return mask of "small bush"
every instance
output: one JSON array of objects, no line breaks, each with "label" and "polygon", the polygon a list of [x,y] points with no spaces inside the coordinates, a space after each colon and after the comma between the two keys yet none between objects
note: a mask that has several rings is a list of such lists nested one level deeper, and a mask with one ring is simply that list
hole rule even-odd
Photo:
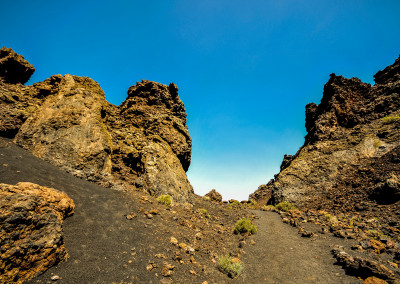
[{"label": "small bush", "polygon": [[263,205],[261,209],[261,210],[266,211],[274,211],[276,209],[275,206],[271,205]]},{"label": "small bush", "polygon": [[276,208],[277,209],[284,212],[288,212],[290,210],[297,209],[293,204],[286,202],[282,202],[280,203],[275,206]]},{"label": "small bush", "polygon": [[197,210],[199,211],[198,212],[205,216],[206,218],[210,218],[210,215],[206,209],[202,208],[201,208]]},{"label": "small bush", "polygon": [[235,234],[242,233],[246,233],[255,234],[258,230],[256,226],[252,223],[250,219],[246,218],[247,219],[241,219],[236,223],[234,231]]},{"label": "small bush", "polygon": [[239,276],[243,270],[243,265],[241,261],[237,258],[234,258],[230,256],[223,256],[218,258],[217,266],[220,271],[227,274],[229,277],[234,278]]},{"label": "small bush", "polygon": [[231,203],[229,204],[233,207],[237,207],[241,205],[240,204],[239,201],[234,201]]},{"label": "small bush", "polygon": [[400,122],[400,116],[387,116],[383,118],[381,119],[383,120],[381,120],[383,124],[389,124],[397,122]]},{"label": "small bush", "polygon": [[208,196],[204,196],[201,198],[205,201],[211,201],[211,198]]},{"label": "small bush", "polygon": [[163,204],[169,207],[173,206],[172,205],[172,197],[169,195],[160,195],[157,199],[158,202]]},{"label": "small bush", "polygon": [[234,208],[232,206],[228,206],[227,209],[232,210]]}]

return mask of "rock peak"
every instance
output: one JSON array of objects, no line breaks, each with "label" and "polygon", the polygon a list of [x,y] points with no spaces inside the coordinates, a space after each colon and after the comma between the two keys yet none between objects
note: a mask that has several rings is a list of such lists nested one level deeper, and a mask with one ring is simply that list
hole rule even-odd
[{"label": "rock peak", "polygon": [[16,53],[10,48],[2,47],[0,50],[0,77],[4,82],[14,84],[18,83],[25,84],[30,78],[33,73],[34,73],[35,69],[29,62],[25,60],[23,56]]}]

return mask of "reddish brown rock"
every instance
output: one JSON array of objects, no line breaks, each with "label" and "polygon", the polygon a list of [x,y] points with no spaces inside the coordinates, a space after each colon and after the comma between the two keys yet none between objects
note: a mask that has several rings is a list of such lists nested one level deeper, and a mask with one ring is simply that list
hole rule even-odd
[{"label": "reddish brown rock", "polygon": [[363,284],[388,284],[388,282],[386,282],[386,281],[373,276],[371,277],[369,277],[363,281]]},{"label": "reddish brown rock", "polygon": [[364,278],[375,277],[386,280],[390,282],[394,281],[399,278],[400,274],[399,270],[394,268],[390,270],[388,267],[377,261],[355,255],[351,255],[344,251],[342,247],[337,246],[331,251],[339,264],[343,266],[346,271],[351,274],[357,276]]},{"label": "reddish brown rock", "polygon": [[190,164],[192,146],[186,123],[186,114],[184,106],[178,95],[178,87],[172,83],[168,86],[144,80],[129,88],[128,97],[119,107],[106,102],[104,93],[98,83],[87,77],[68,75],[55,75],[45,81],[26,86],[19,84],[12,84],[8,81],[0,81],[0,136],[11,138],[19,145],[30,151],[35,155],[52,163],[79,177],[99,183],[104,186],[119,189],[141,189],[153,195],[169,194],[177,201],[189,201],[192,197],[193,189],[185,174]]},{"label": "reddish brown rock", "polygon": [[222,202],[222,195],[219,193],[214,189],[213,189],[204,196],[206,196],[210,198],[210,200],[214,201],[219,203]]},{"label": "reddish brown rock", "polygon": [[51,188],[43,187],[32,183],[22,182],[15,185],[0,184],[0,283],[21,283],[39,273],[43,272],[49,268],[67,259],[68,255],[65,246],[63,238],[62,225],[63,219],[73,214],[75,206],[73,202],[66,194]]},{"label": "reddish brown rock", "polygon": [[[307,135],[304,144],[294,156],[285,156],[280,172],[273,181],[257,190],[249,199],[259,199],[274,204],[285,201],[301,206],[315,207],[332,201],[339,202],[335,194],[346,193],[348,197],[342,196],[345,201],[355,201],[348,195],[361,185],[367,187],[359,192],[374,194],[376,199],[398,201],[400,197],[397,180],[396,165],[379,178],[378,182],[383,179],[380,185],[376,186],[377,180],[370,178],[361,180],[358,170],[371,168],[372,161],[380,159],[386,155],[396,154],[396,147],[400,146],[399,114],[400,96],[400,61],[398,58],[394,64],[379,72],[375,76],[376,82],[374,86],[362,82],[356,78],[347,79],[343,77],[332,74],[325,86],[322,99],[319,105],[313,103],[306,106],[306,123]],[[343,184],[340,191],[335,189],[339,188],[339,184]],[[396,177],[390,179],[392,172]],[[376,184],[369,184],[373,179]]]}]

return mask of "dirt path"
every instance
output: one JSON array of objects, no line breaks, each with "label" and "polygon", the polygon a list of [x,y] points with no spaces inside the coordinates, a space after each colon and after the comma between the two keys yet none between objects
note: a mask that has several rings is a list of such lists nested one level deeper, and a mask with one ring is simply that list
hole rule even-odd
[{"label": "dirt path", "polygon": [[334,265],[334,260],[330,252],[330,246],[334,243],[341,243],[338,239],[334,240],[328,236],[310,239],[301,237],[297,232],[297,229],[283,223],[280,216],[274,212],[256,211],[252,211],[260,218],[255,221],[259,231],[253,238],[257,245],[249,245],[246,249],[246,254],[243,260],[245,264],[245,269],[241,277],[237,282],[244,283],[354,283],[361,283],[356,278],[346,275],[343,270],[338,266]]},{"label": "dirt path", "polygon": [[[0,182],[14,184],[20,181],[28,181],[65,191],[74,201],[76,205],[75,216],[65,219],[64,226],[65,239],[70,256],[69,260],[26,283],[50,283],[51,275],[57,275],[62,278],[58,283],[158,283],[169,278],[163,278],[147,271],[145,266],[158,250],[155,231],[162,225],[154,220],[150,222],[138,218],[133,222],[125,218],[126,212],[137,211],[138,204],[127,198],[123,193],[104,188],[74,177],[35,157],[6,140],[0,137]],[[317,238],[313,241],[298,236],[297,229],[282,223],[279,215],[270,212],[252,211],[260,217],[255,221],[260,231],[251,238],[257,243],[251,246],[249,239],[245,248],[246,253],[243,258],[245,268],[243,273],[238,279],[232,280],[217,271],[213,263],[209,261],[208,272],[201,277],[192,276],[182,265],[176,272],[175,283],[201,283],[205,280],[212,283],[361,283],[356,278],[347,276],[341,268],[333,265],[334,260],[329,251],[329,245],[333,244],[331,238]],[[177,232],[172,231],[168,234],[156,236],[166,239]],[[173,254],[174,250],[167,249],[165,253]],[[167,220],[159,220],[168,226]],[[336,245],[340,241],[335,239]]]}]

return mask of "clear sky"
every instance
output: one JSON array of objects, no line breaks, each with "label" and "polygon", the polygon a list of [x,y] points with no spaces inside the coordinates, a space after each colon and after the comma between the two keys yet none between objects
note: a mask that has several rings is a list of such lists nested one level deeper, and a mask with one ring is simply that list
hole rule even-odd
[{"label": "clear sky", "polygon": [[273,0],[242,1],[228,0],[90,1],[64,1],[0,0],[0,45],[13,48],[35,66],[36,70],[28,84],[46,79],[54,74],[72,74],[90,77],[100,83],[109,102],[118,105],[126,98],[127,89],[138,81],[145,79],[167,84],[174,82],[178,85],[180,97],[186,106],[189,130],[193,140],[192,163],[188,175],[196,193],[203,195],[214,187],[225,198],[246,199],[259,185],[268,182],[278,171],[284,154],[294,154],[304,141],[305,105],[310,102],[320,103],[323,87],[331,72],[373,83],[373,74],[394,62],[400,53],[400,1],[377,1]]}]

